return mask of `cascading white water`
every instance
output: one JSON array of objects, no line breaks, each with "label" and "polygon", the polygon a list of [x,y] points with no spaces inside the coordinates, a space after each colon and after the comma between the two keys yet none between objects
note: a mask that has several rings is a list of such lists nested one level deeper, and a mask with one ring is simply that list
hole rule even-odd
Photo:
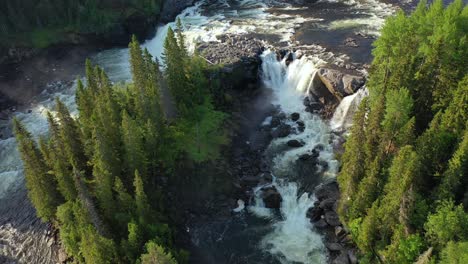
[{"label": "cascading white water", "polygon": [[360,104],[364,97],[368,96],[368,90],[364,87],[359,90],[355,93],[351,95],[345,97],[340,103],[336,109],[332,118],[330,121],[330,126],[334,131],[341,132],[345,131],[351,127],[353,119],[354,114],[357,110]]},{"label": "cascading white water", "polygon": [[279,182],[275,184],[283,199],[280,210],[284,220],[278,222],[273,225],[273,231],[265,236],[260,243],[262,249],[266,250],[273,255],[277,256],[282,263],[303,263],[318,264],[326,262],[325,248],[320,235],[314,231],[314,228],[306,216],[306,212],[313,204],[315,197],[305,193],[298,197],[299,193],[297,183],[291,182]]},{"label": "cascading white water", "polygon": [[[333,149],[330,143],[331,131],[327,124],[316,115],[306,112],[302,102],[305,95],[311,87],[313,77],[321,60],[304,56],[294,60],[288,66],[285,59],[278,61],[276,53],[268,49],[261,55],[262,63],[263,81],[265,85],[273,90],[275,97],[273,103],[278,105],[285,114],[299,113],[301,118],[305,125],[305,129],[303,133],[292,134],[285,138],[277,138],[270,144],[269,149],[278,149],[273,159],[273,165],[272,172],[276,177],[273,183],[281,195],[283,200],[280,209],[282,220],[274,224],[273,231],[265,236],[261,242],[261,247],[275,256],[283,263],[326,263],[326,255],[321,236],[316,232],[306,215],[308,209],[313,206],[314,196],[307,193],[299,193],[299,183],[288,180],[295,161],[303,154],[310,152],[318,145],[322,145],[323,149],[320,153],[319,159],[328,163],[328,168],[325,174],[332,178],[337,173],[337,162],[333,157]],[[260,217],[272,217],[273,215],[270,209],[264,208],[257,188],[256,193],[255,204],[248,209]],[[292,138],[306,143],[302,147],[284,150],[283,146]],[[291,120],[290,125],[296,126]]]}]

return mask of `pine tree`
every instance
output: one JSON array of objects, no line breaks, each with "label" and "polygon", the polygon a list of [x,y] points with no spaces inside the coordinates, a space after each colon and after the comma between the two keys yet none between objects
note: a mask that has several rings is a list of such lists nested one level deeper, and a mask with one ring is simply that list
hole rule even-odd
[{"label": "pine tree", "polygon": [[135,197],[136,211],[138,219],[139,224],[144,226],[149,223],[150,215],[151,215],[147,197],[145,192],[144,189],[144,185],[142,179],[139,174],[138,171],[135,171],[134,188],[135,186]]},{"label": "pine tree", "polygon": [[121,230],[125,230],[132,217],[135,211],[135,205],[133,197],[129,194],[125,187],[120,178],[116,177],[114,187],[113,189],[116,194],[115,203],[116,201],[116,212],[114,213],[114,217],[119,226]]},{"label": "pine tree", "polygon": [[165,72],[168,85],[171,93],[175,101],[179,114],[184,115],[188,114],[189,109],[192,105],[192,98],[190,98],[190,94],[187,92],[190,86],[187,78],[186,71],[187,69],[186,62],[181,56],[181,51],[176,38],[172,29],[169,27],[166,39],[164,45],[164,60],[166,68]]},{"label": "pine tree", "polygon": [[141,263],[144,264],[177,264],[176,260],[172,257],[171,253],[167,253],[164,249],[164,248],[158,245],[155,242],[151,241],[146,244],[146,249],[147,253],[141,255]]},{"label": "pine tree", "polygon": [[147,176],[147,165],[148,161],[147,156],[147,152],[145,151],[143,137],[141,127],[124,111],[122,115],[122,133],[125,152],[125,160],[126,168],[128,173],[138,170],[145,179]]},{"label": "pine tree", "polygon": [[37,214],[43,221],[48,221],[54,218],[57,207],[62,201],[62,198],[57,190],[57,183],[53,176],[48,173],[49,169],[46,164],[42,155],[31,135],[21,123],[17,119],[13,119],[15,136],[18,142],[18,147],[24,164],[26,183],[28,190],[28,195],[35,208],[36,208]]},{"label": "pine tree", "polygon": [[88,169],[87,164],[87,158],[84,151],[83,144],[81,140],[81,133],[80,133],[75,120],[71,116],[66,106],[57,98],[56,101],[57,116],[60,123],[60,132],[61,138],[63,142],[64,149],[68,159],[73,168],[80,172],[87,173]]},{"label": "pine tree", "polygon": [[60,127],[50,112],[48,112],[47,117],[49,125],[50,136],[50,140],[48,149],[42,152],[48,152],[49,157],[49,166],[53,169],[53,173],[58,183],[58,188],[65,199],[68,201],[74,200],[77,196],[77,193],[74,179],[70,164],[67,158],[64,145],[60,132]]},{"label": "pine tree", "polygon": [[440,200],[447,199],[452,199],[461,200],[461,199],[466,191],[466,187],[468,183],[468,178],[466,177],[468,174],[468,122],[467,127],[464,134],[463,139],[459,145],[453,156],[449,161],[448,168],[444,173],[441,185],[437,188],[437,195]]},{"label": "pine tree", "polygon": [[393,159],[391,167],[389,169],[389,178],[384,190],[385,193],[382,199],[380,208],[379,209],[379,217],[381,220],[380,235],[383,239],[391,237],[392,230],[394,230],[397,225],[400,224],[406,229],[408,229],[408,211],[410,211],[414,205],[414,199],[411,198],[413,194],[415,186],[419,176],[420,164],[417,154],[411,146],[404,146],[399,152],[397,156]]},{"label": "pine tree", "polygon": [[93,163],[93,175],[95,182],[95,194],[101,208],[108,219],[112,218],[115,206],[112,189],[114,185],[114,181],[115,175],[112,174],[112,169],[108,157],[112,155],[111,151],[108,146],[102,143],[106,139],[98,131],[95,136],[96,140],[94,145],[95,147],[94,156],[92,161]]},{"label": "pine tree", "polygon": [[456,206],[452,200],[443,200],[438,204],[436,212],[429,215],[426,223],[424,227],[426,231],[425,235],[428,239],[430,241],[439,249],[445,246],[448,242],[452,240],[456,241],[459,240],[463,241],[468,239],[468,213],[466,213],[461,205]]},{"label": "pine tree", "polygon": [[81,251],[82,251],[85,263],[96,264],[111,264],[116,262],[117,254],[115,245],[113,240],[101,236],[90,226],[83,228],[81,232],[82,241],[81,242]]},{"label": "pine tree", "polygon": [[364,167],[366,159],[364,145],[366,140],[365,135],[365,119],[367,108],[367,100],[365,99],[360,105],[353,119],[353,125],[351,129],[351,134],[353,136],[349,138],[345,146],[345,151],[342,158],[343,167],[338,177],[339,184],[342,198],[339,204],[339,210],[342,216],[346,219],[348,218],[347,209],[349,206],[349,202],[352,201],[357,190],[357,186],[364,174],[365,167]]},{"label": "pine tree", "polygon": [[188,52],[187,50],[185,37],[183,33],[183,26],[181,21],[180,18],[177,18],[176,26],[177,28],[177,41],[179,46],[180,52],[180,59],[185,60],[189,59],[188,58]]}]

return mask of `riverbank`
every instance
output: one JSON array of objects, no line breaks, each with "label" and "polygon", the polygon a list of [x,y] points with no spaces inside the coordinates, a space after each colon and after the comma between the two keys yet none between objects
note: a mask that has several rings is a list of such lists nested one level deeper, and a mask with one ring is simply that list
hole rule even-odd
[{"label": "riverbank", "polygon": [[0,118],[5,118],[9,111],[15,111],[20,108],[25,109],[34,104],[33,98],[43,92],[47,85],[58,82],[66,84],[76,79],[77,76],[82,76],[84,72],[84,60],[103,50],[119,47],[126,47],[134,34],[142,41],[153,38],[156,34],[157,24],[172,21],[183,10],[195,2],[191,0],[166,0],[160,11],[152,13],[136,12],[121,19],[112,27],[101,33],[76,33],[64,32],[59,41],[54,41],[44,47],[36,47],[25,44],[17,43],[12,39],[1,43],[6,43],[10,46],[0,45],[0,113]]}]

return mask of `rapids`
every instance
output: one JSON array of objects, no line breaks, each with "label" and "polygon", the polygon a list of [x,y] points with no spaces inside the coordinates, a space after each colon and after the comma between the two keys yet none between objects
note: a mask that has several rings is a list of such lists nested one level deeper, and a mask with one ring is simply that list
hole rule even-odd
[{"label": "rapids", "polygon": [[[308,28],[317,29],[328,34],[324,44],[333,43],[346,32],[352,35],[359,33],[377,35],[385,17],[393,13],[395,7],[375,0],[352,1],[320,0],[317,5],[325,9],[315,9],[313,4],[304,7],[288,3],[297,1],[254,0],[201,0],[178,15],[184,26],[189,50],[193,51],[198,43],[216,41],[218,36],[229,34],[253,36],[264,41],[266,46],[307,51],[320,51],[313,56],[303,56],[296,59],[288,66],[284,60],[278,61],[275,53],[269,49],[262,54],[262,80],[265,88],[273,91],[273,103],[287,114],[298,112],[305,125],[305,132],[272,141],[266,152],[272,163],[272,172],[275,176],[274,184],[284,198],[279,214],[265,208],[257,196],[254,204],[247,206],[240,200],[235,214],[229,222],[211,222],[192,231],[192,242],[209,255],[213,263],[323,263],[328,260],[322,239],[305,216],[308,208],[312,206],[315,198],[310,192],[320,182],[336,175],[338,164],[333,155],[334,130],[346,129],[350,123],[350,117],[360,99],[360,94],[344,99],[330,123],[305,111],[301,101],[311,85],[311,80],[318,66],[325,63],[334,64],[340,63],[349,58],[345,50],[326,51],[321,46],[301,43],[296,38],[297,32],[306,37]],[[0,261],[56,263],[57,255],[52,247],[46,224],[40,224],[25,194],[23,168],[11,130],[11,120],[0,120],[0,130],[4,136],[0,140]],[[37,137],[47,134],[46,111],[52,110],[53,98],[59,96],[76,115],[76,106],[74,100],[75,85],[65,85],[55,83],[45,88],[43,93],[34,98],[35,103],[29,108],[21,109],[13,114]],[[103,67],[113,82],[130,80],[127,48],[116,48],[103,51],[92,57],[93,61]],[[306,175],[297,172],[295,162],[299,156],[310,151],[319,144],[322,148],[319,158],[324,166],[317,175]],[[161,60],[164,41],[168,28],[175,26],[174,22],[158,26],[156,36],[142,44],[157,58]],[[306,142],[302,148],[284,149],[284,143],[292,138]],[[326,7],[341,7],[339,16],[328,18],[327,13],[335,9]]]}]

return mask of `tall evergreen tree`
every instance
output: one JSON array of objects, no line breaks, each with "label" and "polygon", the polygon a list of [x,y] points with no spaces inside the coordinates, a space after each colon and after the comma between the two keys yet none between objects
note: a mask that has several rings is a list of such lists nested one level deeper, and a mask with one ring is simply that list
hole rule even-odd
[{"label": "tall evergreen tree", "polygon": [[28,190],[28,195],[30,199],[37,211],[37,215],[44,221],[48,221],[55,217],[56,208],[61,203],[63,199],[57,190],[57,183],[53,176],[48,173],[49,169],[31,134],[26,129],[17,119],[13,119],[14,129],[19,149],[24,164],[26,183]]}]

